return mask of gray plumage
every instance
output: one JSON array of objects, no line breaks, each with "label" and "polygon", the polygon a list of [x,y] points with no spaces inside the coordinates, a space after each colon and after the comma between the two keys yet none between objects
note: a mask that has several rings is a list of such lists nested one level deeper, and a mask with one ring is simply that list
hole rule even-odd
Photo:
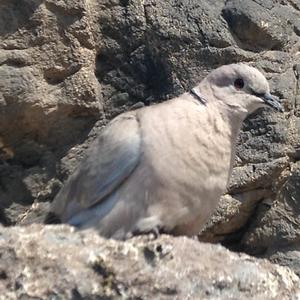
[{"label": "gray plumage", "polygon": [[270,95],[268,82],[258,70],[243,64],[234,64],[221,67],[213,71],[197,86],[193,89],[193,93],[187,93],[166,102],[121,114],[109,123],[92,145],[76,171],[68,180],[55,199],[51,211],[63,221],[82,229],[94,226],[102,236],[123,239],[129,237],[133,234],[159,230],[177,235],[180,234],[193,235],[198,233],[216,207],[220,197],[225,191],[231,174],[235,153],[236,141],[243,121],[248,114],[261,107],[271,106],[278,110],[282,110],[280,103]]}]

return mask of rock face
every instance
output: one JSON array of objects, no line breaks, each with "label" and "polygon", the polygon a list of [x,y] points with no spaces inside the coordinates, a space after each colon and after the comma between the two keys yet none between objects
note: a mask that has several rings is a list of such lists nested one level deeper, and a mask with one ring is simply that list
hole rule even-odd
[{"label": "rock face", "polygon": [[1,299],[265,299],[300,299],[300,279],[292,271],[287,268],[272,264],[266,260],[259,260],[243,254],[239,255],[231,252],[218,245],[206,244],[184,237],[177,238],[164,236],[152,241],[145,236],[136,238],[123,242],[102,239],[94,231],[75,232],[68,226],[52,226],[33,225],[28,227],[18,228],[0,229],[0,279]]},{"label": "rock face", "polygon": [[283,99],[286,112],[282,114],[264,110],[250,117],[245,123],[240,138],[234,171],[227,195],[223,197],[219,208],[199,238],[206,241],[222,242],[230,248],[269,258],[284,265],[289,265],[300,275],[299,245],[300,231],[299,215],[300,211],[300,89],[300,3],[296,0],[268,1],[216,0],[127,1],[121,0],[0,0],[0,219],[3,224],[9,225],[31,223],[41,219],[47,206],[82,157],[89,143],[112,117],[133,106],[146,105],[167,99],[190,88],[211,70],[223,64],[244,61],[262,70],[270,81],[272,92]]}]

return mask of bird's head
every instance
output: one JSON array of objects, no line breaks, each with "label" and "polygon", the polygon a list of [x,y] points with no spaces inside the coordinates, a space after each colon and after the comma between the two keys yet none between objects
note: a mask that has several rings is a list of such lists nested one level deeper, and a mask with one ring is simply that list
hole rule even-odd
[{"label": "bird's head", "polygon": [[249,114],[262,107],[271,107],[279,111],[283,112],[283,108],[278,98],[271,95],[268,82],[264,75],[256,69],[245,64],[240,63],[238,64],[224,65],[211,72],[203,81],[204,85],[211,90],[214,99],[220,101],[232,109],[241,111],[247,114]]}]

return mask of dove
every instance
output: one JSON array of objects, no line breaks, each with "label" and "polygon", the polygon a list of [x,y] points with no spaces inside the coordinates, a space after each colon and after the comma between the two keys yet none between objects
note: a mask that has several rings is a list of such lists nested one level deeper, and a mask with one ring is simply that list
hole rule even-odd
[{"label": "dove", "polygon": [[243,121],[249,114],[262,107],[270,107],[278,111],[284,111],[278,97],[271,96],[268,82],[264,75],[255,68],[241,63],[222,66],[214,70],[190,91],[167,101],[120,114],[107,125],[91,145],[76,171],[70,177],[54,199],[47,219],[55,218],[63,223],[68,223],[80,229],[93,228],[106,238],[126,239],[138,234],[153,232],[192,236],[199,233],[217,206],[221,195],[226,191],[233,167],[237,140]]}]

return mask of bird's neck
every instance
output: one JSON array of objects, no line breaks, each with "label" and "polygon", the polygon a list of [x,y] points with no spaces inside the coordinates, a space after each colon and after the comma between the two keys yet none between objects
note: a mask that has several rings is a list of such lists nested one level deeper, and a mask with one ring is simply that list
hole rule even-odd
[{"label": "bird's neck", "polygon": [[[224,123],[226,123],[229,129],[228,133],[229,137],[232,142],[232,145],[235,145],[239,135],[242,124],[247,115],[247,111],[241,107],[237,106],[229,105],[221,100],[217,99],[215,94],[210,85],[205,79],[199,85],[194,88],[194,91],[202,97],[207,100],[206,107],[212,107],[211,111],[215,112],[213,117],[217,118],[217,119],[221,118]],[[233,153],[235,153],[235,149],[233,149]]]}]

